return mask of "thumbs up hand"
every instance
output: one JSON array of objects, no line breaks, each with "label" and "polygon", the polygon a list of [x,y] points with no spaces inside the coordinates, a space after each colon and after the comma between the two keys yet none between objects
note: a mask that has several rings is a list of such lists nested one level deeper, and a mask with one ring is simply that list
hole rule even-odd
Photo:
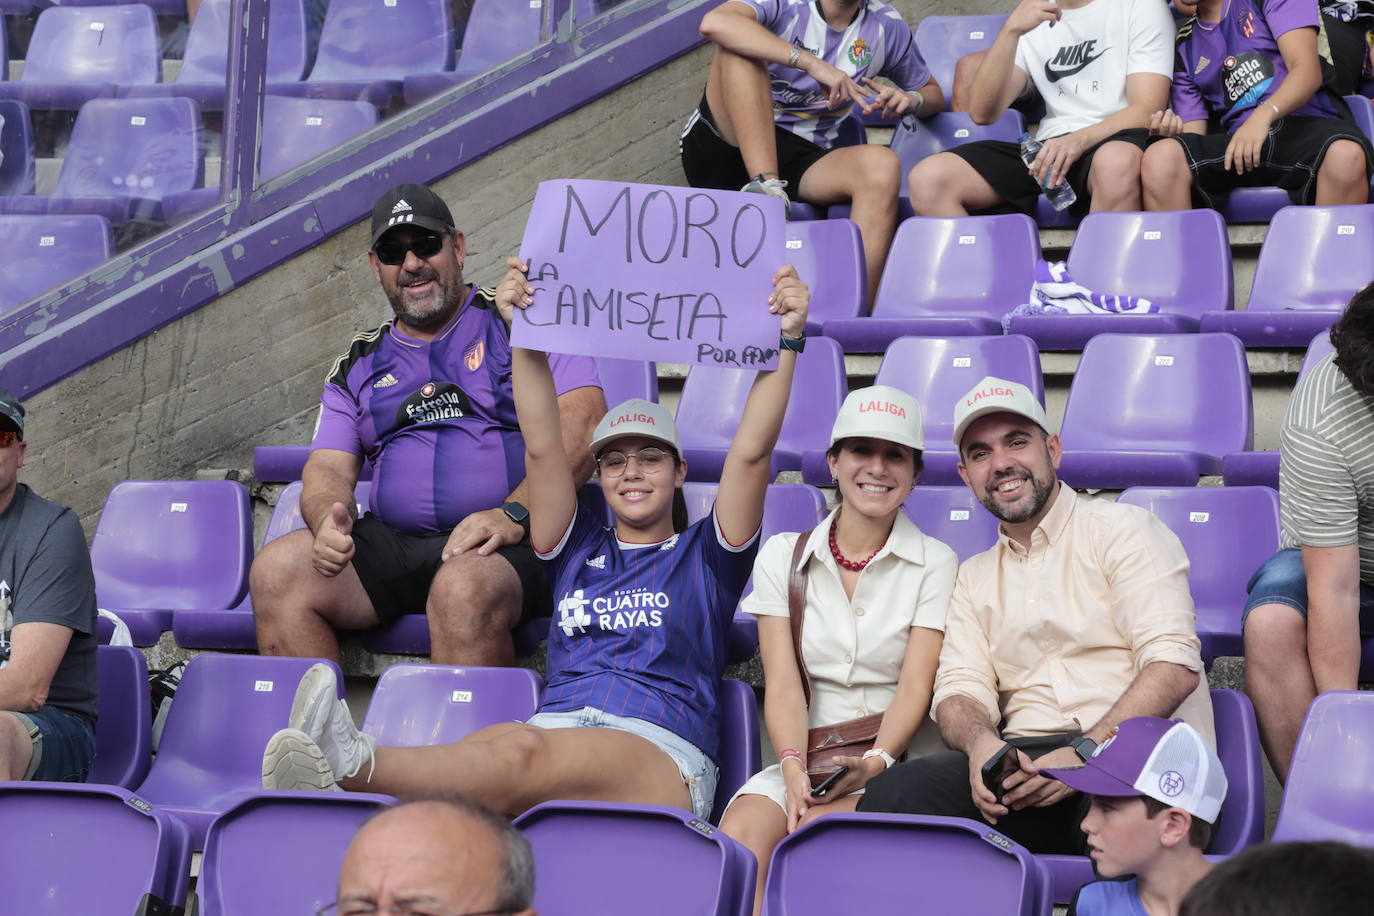
[{"label": "thumbs up hand", "polygon": [[351,533],[354,521],[343,503],[335,502],[321,523],[315,537],[313,563],[314,568],[322,575],[329,577],[337,576],[350,562],[356,548]]}]

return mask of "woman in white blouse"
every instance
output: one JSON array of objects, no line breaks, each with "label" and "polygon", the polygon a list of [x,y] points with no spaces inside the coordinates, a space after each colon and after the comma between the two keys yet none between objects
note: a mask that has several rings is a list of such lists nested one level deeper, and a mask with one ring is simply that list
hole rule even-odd
[{"label": "woman in white blouse", "polygon": [[[759,618],[759,637],[766,684],[764,707],[766,728],[781,762],[754,775],[735,795],[720,824],[724,831],[753,851],[760,863],[754,912],[761,907],[767,867],[775,845],[801,824],[830,811],[852,811],[866,783],[904,753],[917,755],[943,749],[936,726],[927,719],[947,608],[959,562],[953,549],[919,531],[901,508],[919,476],[923,446],[920,407],[912,397],[893,387],[875,386],[849,394],[833,427],[828,460],[841,505],[811,532],[774,535],[759,552],[753,574],[753,588],[740,607]],[[874,748],[862,757],[836,758],[835,763],[849,766],[849,771],[824,798],[813,797],[805,759],[808,729],[879,713],[884,714]],[[808,538],[803,558],[807,571],[802,651],[813,687],[809,710],[805,701],[789,623],[788,582],[797,538]]]}]

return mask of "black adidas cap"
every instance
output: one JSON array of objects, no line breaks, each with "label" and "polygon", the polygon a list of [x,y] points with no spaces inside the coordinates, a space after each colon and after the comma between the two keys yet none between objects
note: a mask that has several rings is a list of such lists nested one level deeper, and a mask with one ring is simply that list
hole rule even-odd
[{"label": "black adidas cap", "polygon": [[0,388],[0,426],[7,425],[19,434],[22,439],[24,428],[25,409],[16,397],[6,388]]},{"label": "black adidas cap", "polygon": [[375,245],[382,235],[391,228],[401,225],[415,225],[441,233],[453,232],[454,228],[453,218],[447,205],[437,194],[424,185],[409,183],[395,186],[383,194],[374,205],[372,213],[372,244]]}]

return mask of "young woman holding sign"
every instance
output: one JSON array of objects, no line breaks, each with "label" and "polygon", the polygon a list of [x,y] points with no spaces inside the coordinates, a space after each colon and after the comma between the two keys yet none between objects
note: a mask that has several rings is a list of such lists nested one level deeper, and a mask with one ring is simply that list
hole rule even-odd
[{"label": "young woman holding sign", "polygon": [[[764,884],[773,847],[804,821],[832,811],[853,811],[866,782],[906,753],[917,755],[943,749],[934,723],[927,720],[947,609],[959,561],[952,548],[918,530],[901,506],[915,485],[922,466],[923,437],[920,407],[912,396],[892,387],[875,386],[850,393],[833,425],[828,461],[841,505],[811,532],[776,534],[760,551],[753,575],[754,588],[741,608],[757,616],[766,684],[765,721],[780,762],[753,776],[734,797],[721,822],[721,829],[751,849],[759,860],[755,913],[762,907]],[[832,753],[814,751],[813,734],[839,733],[849,744]],[[840,772],[829,788],[823,780]]]},{"label": "young woman holding sign", "polygon": [[[382,747],[355,728],[328,666],[314,666],[298,687],[289,727],[272,736],[263,758],[265,789],[345,789],[409,795],[443,789],[463,792],[502,814],[514,815],[548,799],[582,799],[673,805],[709,817],[717,780],[718,692],[725,661],[725,634],[756,552],[771,456],[784,416],[810,295],[790,266],[776,272],[767,309],[778,316],[782,341],[777,370],[758,374],[725,463],[716,505],[708,517],[690,526],[673,511],[687,469],[670,413],[655,403],[633,399],[612,409],[596,428],[591,445],[605,499],[616,517],[613,531],[580,505],[563,449],[554,387],[545,353],[515,348],[512,363],[515,404],[527,451],[531,543],[550,565],[558,611],[550,628],[546,682],[538,714],[525,723],[504,723],[481,730],[453,745],[424,747]],[[495,300],[508,327],[514,308],[529,307],[533,293],[521,261],[512,258]]]}]

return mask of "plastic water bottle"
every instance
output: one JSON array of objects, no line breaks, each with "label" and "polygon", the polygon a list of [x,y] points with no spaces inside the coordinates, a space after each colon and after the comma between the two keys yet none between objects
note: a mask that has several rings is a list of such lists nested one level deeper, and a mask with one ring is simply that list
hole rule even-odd
[{"label": "plastic water bottle", "polygon": [[[1058,185],[1052,188],[1042,186],[1042,191],[1056,210],[1064,210],[1076,202],[1076,193],[1065,179]],[[1033,138],[1027,133],[1023,133],[1019,139],[1020,156],[1028,168],[1035,159],[1044,144]]]}]

